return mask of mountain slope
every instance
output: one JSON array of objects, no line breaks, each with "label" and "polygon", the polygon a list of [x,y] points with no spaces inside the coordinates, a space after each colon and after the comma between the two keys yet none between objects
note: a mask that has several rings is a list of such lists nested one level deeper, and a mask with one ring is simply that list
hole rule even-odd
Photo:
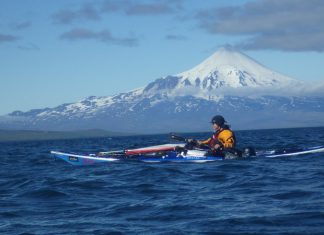
[{"label": "mountain slope", "polygon": [[[16,111],[4,117],[0,117],[0,128],[5,129],[55,130],[106,129],[113,131],[145,133],[176,131],[197,131],[210,129],[208,122],[211,116],[222,113],[232,123],[234,128],[248,129],[254,128],[289,127],[324,125],[324,98],[319,97],[291,96],[286,94],[302,86],[301,82],[270,70],[247,56],[230,48],[221,48],[217,52],[195,67],[187,71],[178,74],[157,79],[145,87],[128,92],[106,97],[89,97],[75,103],[61,105],[55,108],[37,109],[26,112]],[[277,95],[284,90],[285,95]]]},{"label": "mountain slope", "polygon": [[[199,85],[200,88],[205,89],[206,87],[209,89],[217,88],[223,86],[233,87],[233,88],[249,86],[250,87],[262,87],[266,86],[275,87],[280,87],[289,85],[294,83],[298,83],[296,80],[282,75],[268,69],[246,55],[230,48],[221,48],[215,53],[200,64],[189,70],[179,74],[176,76],[181,77],[181,83],[188,81],[192,84]],[[209,80],[209,86],[204,87],[203,85],[208,83]]]},{"label": "mountain slope", "polygon": [[230,91],[238,91],[246,89],[273,90],[273,91],[300,87],[303,83],[301,82],[273,71],[265,67],[246,55],[231,48],[220,48],[219,50],[201,63],[190,70],[180,73],[179,74],[158,79],[146,86],[143,93],[148,96],[157,94],[162,94],[170,96],[189,95],[208,99],[212,96],[217,97],[224,95]]}]

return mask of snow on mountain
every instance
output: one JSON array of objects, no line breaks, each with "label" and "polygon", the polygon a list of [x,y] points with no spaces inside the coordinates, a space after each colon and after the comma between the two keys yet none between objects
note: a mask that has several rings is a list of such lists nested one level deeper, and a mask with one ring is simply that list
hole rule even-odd
[{"label": "snow on mountain", "polygon": [[165,93],[172,96],[185,95],[191,95],[202,98],[209,99],[210,95],[219,96],[226,95],[225,93],[230,89],[238,90],[240,88],[246,88],[274,90],[296,87],[300,86],[302,83],[296,80],[273,71],[265,67],[246,55],[231,48],[225,47],[222,48],[198,65],[187,71],[180,73],[179,74],[158,79],[147,86],[144,91],[147,94]]},{"label": "snow on mountain", "polygon": [[127,103],[131,106],[127,110],[132,111],[140,102],[146,99],[147,105],[153,106],[166,99],[174,97],[191,95],[192,96],[209,100],[221,100],[225,94],[221,93],[223,88],[231,88],[235,90],[242,88],[262,89],[269,88],[276,89],[299,84],[297,80],[293,79],[272,71],[266,68],[251,58],[229,47],[223,47],[200,64],[189,70],[178,74],[157,79],[143,88],[136,89],[129,92],[118,94],[114,96],[102,97],[91,96],[75,103],[62,105],[54,109],[46,109],[36,114],[37,117],[45,117],[49,115],[81,116],[85,118],[90,117],[116,104]]},{"label": "snow on mountain", "polygon": [[[192,84],[200,85],[200,88],[204,88],[201,85],[210,81],[209,88],[217,88],[221,86],[228,86],[234,88],[248,86],[252,87],[277,86],[286,86],[292,83],[296,83],[297,81],[293,79],[275,72],[265,67],[246,55],[233,49],[223,47],[200,64],[189,70],[179,74],[177,76],[181,77],[181,84],[187,83],[184,81],[188,81]],[[217,82],[212,83],[213,80]]]},{"label": "snow on mountain", "polygon": [[[113,131],[119,131],[143,133],[178,131],[192,131],[207,130],[209,118],[217,113],[223,114],[227,119],[236,123],[236,128],[259,128],[324,125],[324,98],[319,97],[293,96],[287,94],[293,90],[297,90],[295,94],[302,90],[302,83],[298,81],[268,69],[249,57],[231,48],[222,48],[198,65],[187,71],[175,75],[159,78],[144,87],[112,96],[102,97],[91,96],[74,103],[61,105],[54,108],[36,109],[26,112],[16,111],[6,116],[0,118],[0,128],[5,129],[75,130],[84,129],[105,129]],[[303,119],[298,118],[303,115]]]}]

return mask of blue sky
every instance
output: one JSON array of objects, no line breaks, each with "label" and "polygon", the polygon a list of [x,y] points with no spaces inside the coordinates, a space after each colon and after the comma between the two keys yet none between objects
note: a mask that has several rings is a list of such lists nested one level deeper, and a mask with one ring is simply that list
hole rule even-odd
[{"label": "blue sky", "polygon": [[74,102],[91,95],[100,96],[112,95],[144,86],[155,79],[160,77],[179,73],[196,65],[224,45],[233,45],[261,63],[274,70],[300,80],[315,82],[324,80],[324,13],[324,0],[259,0],[255,1],[235,0],[211,0],[207,1],[189,0],[91,0],[0,0],[0,115],[17,110],[25,111],[35,108],[53,107],[65,103]]}]

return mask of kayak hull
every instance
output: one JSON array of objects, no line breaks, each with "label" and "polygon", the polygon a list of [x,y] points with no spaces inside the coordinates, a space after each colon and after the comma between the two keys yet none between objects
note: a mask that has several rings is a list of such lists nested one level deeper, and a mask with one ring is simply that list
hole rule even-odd
[{"label": "kayak hull", "polygon": [[[206,150],[189,150],[184,153],[180,153],[176,151],[171,147],[169,151],[165,151],[166,147],[164,145],[162,150],[162,147],[159,152],[154,152],[146,148],[142,149],[132,150],[133,155],[129,155],[131,151],[127,151],[121,152],[122,151],[105,152],[104,156],[101,155],[104,153],[94,154],[88,154],[90,155],[83,154],[67,153],[55,151],[51,151],[51,153],[54,157],[65,161],[73,165],[89,165],[113,162],[120,161],[133,160],[150,163],[171,162],[179,163],[188,162],[199,163],[212,162],[217,161],[224,160],[224,156],[206,156]],[[320,146],[316,147],[295,149],[276,151],[271,151],[257,152],[256,157],[274,158],[281,157],[285,157],[301,155],[324,152],[324,146]]]},{"label": "kayak hull", "polygon": [[275,151],[272,151],[258,154],[258,157],[277,158],[278,157],[287,157],[300,155],[311,154],[317,153],[324,152],[324,147],[322,146],[318,146],[316,147],[303,148],[295,149],[291,149]]},{"label": "kayak hull", "polygon": [[73,165],[78,165],[76,166],[85,165],[90,165],[103,163],[120,161],[135,160],[143,162],[151,163],[168,162],[189,162],[202,163],[223,160],[223,157],[219,156],[204,156],[205,151],[200,151],[198,155],[196,150],[195,152],[184,155],[185,154],[179,154],[174,151],[169,151],[162,155],[157,155],[153,153],[151,154],[142,154],[130,155],[106,156],[101,156],[92,154],[90,155],[79,154],[59,152],[55,151],[51,151],[51,153],[55,158],[60,159]]}]

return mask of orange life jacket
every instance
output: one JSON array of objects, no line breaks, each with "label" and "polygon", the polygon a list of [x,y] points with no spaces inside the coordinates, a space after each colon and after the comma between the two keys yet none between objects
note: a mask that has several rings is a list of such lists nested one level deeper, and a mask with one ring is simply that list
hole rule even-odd
[{"label": "orange life jacket", "polygon": [[220,144],[222,147],[227,148],[235,148],[236,140],[234,133],[229,129],[223,129],[219,132],[215,133],[207,140],[202,142],[202,144],[210,145],[208,146],[212,148],[217,144]]}]

